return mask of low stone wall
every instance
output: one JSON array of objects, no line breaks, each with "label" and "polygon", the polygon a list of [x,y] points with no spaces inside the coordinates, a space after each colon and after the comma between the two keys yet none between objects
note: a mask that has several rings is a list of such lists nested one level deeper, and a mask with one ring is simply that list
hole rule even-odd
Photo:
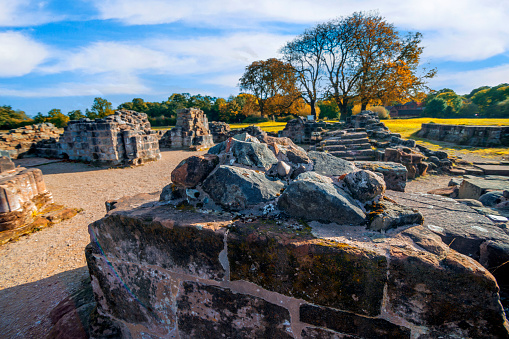
[{"label": "low stone wall", "polygon": [[44,140],[55,140],[60,137],[61,131],[52,124],[50,123],[41,123],[13,129],[6,133],[0,133],[0,155],[9,157],[12,159],[17,159],[34,152],[34,145]]},{"label": "low stone wall", "polygon": [[417,132],[417,136],[433,140],[444,141],[464,145],[486,147],[492,147],[509,146],[509,126],[475,126],[453,125],[446,125],[440,124],[429,123],[425,124],[422,124],[421,130]]},{"label": "low stone wall", "polygon": [[451,337],[474,338],[504,338],[508,337],[507,324],[498,294],[498,287],[492,275],[477,262],[452,250],[438,237],[422,226],[409,227],[381,235],[359,226],[342,226],[313,222],[308,225],[293,219],[269,220],[250,218],[237,219],[231,214],[198,213],[157,203],[157,195],[145,196],[118,201],[106,217],[90,225],[91,243],[85,251],[97,305],[96,315],[92,317],[92,337],[237,338],[428,338]]}]

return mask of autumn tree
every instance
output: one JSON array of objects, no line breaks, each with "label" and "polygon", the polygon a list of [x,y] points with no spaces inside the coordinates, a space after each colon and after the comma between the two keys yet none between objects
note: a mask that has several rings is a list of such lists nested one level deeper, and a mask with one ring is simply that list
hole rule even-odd
[{"label": "autumn tree", "polygon": [[4,105],[0,107],[0,129],[9,129],[18,127],[33,123],[33,120],[26,115],[24,111],[12,109],[12,106]]},{"label": "autumn tree", "polygon": [[296,86],[296,77],[293,67],[289,64],[274,58],[266,60],[256,61],[246,67],[245,73],[240,80],[240,89],[252,93],[258,98],[259,109],[263,117],[276,113],[267,108],[272,108],[277,107],[278,111],[285,108],[289,108],[296,99],[300,97],[300,93]]},{"label": "autumn tree", "polygon": [[80,111],[82,110],[73,110],[69,112],[68,112],[67,116],[71,119],[69,120],[78,120],[82,118],[86,118],[86,116]]}]

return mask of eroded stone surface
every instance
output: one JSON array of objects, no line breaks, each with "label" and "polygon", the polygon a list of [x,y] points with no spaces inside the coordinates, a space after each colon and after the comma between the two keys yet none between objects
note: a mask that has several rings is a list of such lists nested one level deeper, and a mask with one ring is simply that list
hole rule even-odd
[{"label": "eroded stone surface", "polygon": [[348,161],[341,159],[329,154],[321,152],[311,151],[308,154],[309,158],[313,161],[314,165],[313,170],[318,173],[323,175],[332,176],[339,176],[353,172],[355,168],[354,164]]},{"label": "eroded stone surface", "polygon": [[230,289],[223,288],[192,282],[184,282],[177,301],[178,315],[178,322],[180,338],[290,338],[294,338],[291,334],[290,315],[288,310],[280,306],[252,296],[233,293]]},{"label": "eroded stone surface", "polygon": [[362,202],[366,202],[372,200],[385,192],[386,185],[383,179],[378,175],[370,171],[366,170],[360,170],[349,173],[345,176],[344,180],[351,192],[353,197],[361,201]]},{"label": "eroded stone surface", "polygon": [[202,182],[219,163],[219,160],[217,156],[209,154],[197,156],[192,156],[182,161],[171,173],[171,179],[174,184],[184,188],[192,188]]}]

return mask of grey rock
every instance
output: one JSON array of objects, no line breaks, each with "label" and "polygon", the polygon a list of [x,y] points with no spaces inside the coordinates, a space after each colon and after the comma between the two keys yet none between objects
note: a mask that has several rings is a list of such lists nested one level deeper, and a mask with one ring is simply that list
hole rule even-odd
[{"label": "grey rock", "polygon": [[270,150],[266,144],[238,141],[232,142],[231,150],[238,164],[241,164],[246,166],[255,167],[266,169],[269,169],[272,165],[277,164],[278,160]]},{"label": "grey rock", "polygon": [[384,193],[386,188],[386,184],[382,178],[373,172],[366,170],[361,170],[354,172],[350,173],[345,176],[344,181],[349,189],[352,193],[353,197],[363,202],[369,201],[374,199],[375,197]]},{"label": "grey rock", "polygon": [[444,151],[435,151],[435,156],[442,160],[448,158],[448,153]]},{"label": "grey rock", "polygon": [[448,186],[457,186],[461,185],[461,184],[463,180],[462,178],[451,178],[451,179],[448,184]]},{"label": "grey rock", "polygon": [[457,202],[464,204],[468,206],[475,207],[483,207],[483,205],[480,201],[473,199],[456,199]]},{"label": "grey rock", "polygon": [[398,226],[413,225],[417,224],[420,225],[423,223],[424,218],[422,214],[416,210],[405,206],[398,205],[388,201],[383,201],[384,208],[383,212],[377,214],[371,217],[371,221],[369,222],[368,229],[376,231],[380,231],[398,227]]},{"label": "grey rock", "polygon": [[318,173],[323,175],[332,176],[339,176],[353,172],[355,169],[355,165],[351,162],[338,158],[330,154],[322,152],[311,151],[307,153],[309,157],[312,160],[314,165],[313,170]]},{"label": "grey rock", "polygon": [[219,154],[224,150],[226,149],[226,141],[222,141],[224,142],[219,143],[212,147],[208,150],[208,154],[215,154],[215,155]]},{"label": "grey rock", "polygon": [[487,207],[491,207],[496,205],[501,202],[502,202],[503,196],[503,192],[501,191],[491,191],[493,192],[488,192],[480,196],[478,200],[485,206]]},{"label": "grey rock", "polygon": [[260,142],[257,138],[252,136],[246,132],[242,132],[244,133],[234,135],[233,138],[239,141],[251,142],[256,143],[260,143]]},{"label": "grey rock", "polygon": [[326,176],[321,175],[313,171],[308,171],[310,172],[305,172],[299,175],[295,180],[306,180],[324,183],[325,184],[332,184],[332,179]]},{"label": "grey rock", "polygon": [[303,218],[309,220],[315,220],[328,223],[333,222],[340,224],[349,224],[358,225],[364,222],[365,216],[362,210],[358,207],[350,196],[344,191],[330,183],[320,182],[314,179],[310,180],[315,174],[300,174],[299,176],[304,176],[303,179],[293,181],[283,193],[278,201],[278,207],[292,217]]},{"label": "grey rock", "polygon": [[440,159],[436,156],[429,156],[427,160],[432,163],[436,165],[439,165],[440,163]]},{"label": "grey rock", "polygon": [[161,193],[160,197],[160,201],[168,201],[180,199],[185,198],[186,194],[185,189],[181,188],[176,185],[172,183],[170,183],[170,184],[164,187]]},{"label": "grey rock", "polygon": [[268,179],[265,174],[253,170],[229,166],[222,165],[209,175],[209,177],[203,182],[202,189],[218,204],[229,210],[241,210],[257,204],[275,199],[285,185],[280,181]]},{"label": "grey rock", "polygon": [[386,189],[404,192],[406,185],[407,175],[408,171],[406,167],[402,164],[393,162],[373,161],[354,161],[355,166],[361,169],[368,170],[382,175],[386,185]]}]

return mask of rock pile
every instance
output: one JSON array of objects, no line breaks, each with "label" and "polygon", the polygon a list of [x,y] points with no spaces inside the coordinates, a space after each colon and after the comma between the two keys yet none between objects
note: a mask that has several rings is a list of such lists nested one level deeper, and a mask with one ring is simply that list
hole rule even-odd
[{"label": "rock pile", "polygon": [[58,143],[58,152],[60,157],[73,160],[86,161],[102,165],[112,166],[125,165],[138,165],[148,161],[152,161],[160,159],[159,147],[155,132],[152,131],[146,114],[127,110],[120,110],[103,119],[97,119],[93,121],[85,119],[70,121]]},{"label": "rock pile", "polygon": [[421,225],[423,216],[384,197],[385,184],[381,177],[369,170],[358,170],[352,163],[321,152],[306,152],[287,139],[267,137],[264,143],[247,134],[241,134],[215,146],[207,155],[186,158],[172,173],[172,182],[160,194],[142,195],[117,201],[105,217],[89,226],[91,242],[85,250],[97,307],[93,314],[90,332],[92,337],[269,338],[427,338],[450,337],[473,338],[507,338],[509,333],[495,278],[476,261],[449,248],[438,235]]},{"label": "rock pile", "polygon": [[13,129],[6,133],[0,133],[0,155],[7,156],[12,159],[17,159],[34,153],[36,144],[44,140],[53,140],[53,142],[60,137],[61,131],[52,124],[50,123],[42,123],[22,127],[15,129]]},{"label": "rock pile", "polygon": [[213,145],[213,138],[209,131],[209,125],[207,117],[202,110],[194,108],[187,108],[177,111],[177,119],[176,126],[170,130],[171,140],[171,148],[181,148],[185,147],[198,149],[201,148],[207,148]]},{"label": "rock pile", "polygon": [[279,137],[285,137],[289,138],[296,143],[305,144],[314,144],[320,142],[322,139],[322,133],[328,130],[335,130],[340,128],[344,125],[341,123],[332,123],[309,121],[304,120],[301,118],[296,118],[298,119],[293,119],[288,122],[283,130],[279,132]]},{"label": "rock pile", "polygon": [[[328,222],[357,225],[367,223],[369,228],[384,230],[409,223],[419,223],[423,220],[420,213],[397,206],[382,200],[386,185],[383,177],[368,170],[359,169],[352,163],[322,152],[306,152],[288,139],[262,136],[263,142],[246,133],[235,136],[211,148],[207,155],[190,157],[182,162],[172,173],[172,183],[163,190],[162,199],[177,204],[187,203],[205,208],[220,209],[256,215],[273,215],[282,212],[291,217]],[[401,185],[392,178],[390,187]],[[378,218],[385,220],[382,227]]]},{"label": "rock pile", "polygon": [[76,214],[76,210],[53,204],[53,199],[51,194],[46,188],[41,170],[33,168],[29,169],[21,167],[15,167],[13,163],[7,157],[1,157],[0,162],[0,245],[19,236],[30,232],[37,228],[41,228],[46,226],[50,223],[58,222],[64,219],[68,219]]}]

